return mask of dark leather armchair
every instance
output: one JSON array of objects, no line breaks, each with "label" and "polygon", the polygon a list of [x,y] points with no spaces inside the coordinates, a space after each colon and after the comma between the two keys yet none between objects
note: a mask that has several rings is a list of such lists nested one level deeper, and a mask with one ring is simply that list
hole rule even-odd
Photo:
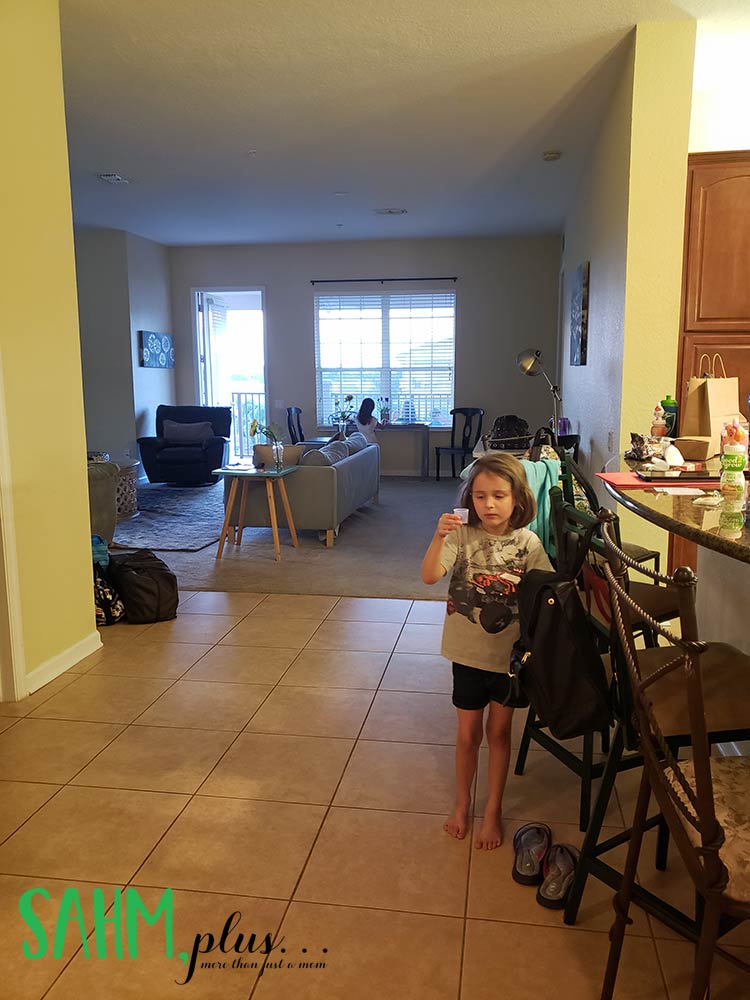
[{"label": "dark leather armchair", "polygon": [[[158,405],[156,413],[156,437],[142,437],[138,439],[141,458],[147,477],[151,483],[167,483],[196,484],[217,481],[217,477],[211,475],[212,470],[226,464],[228,457],[229,438],[231,423],[231,407],[181,406]],[[194,439],[190,441],[190,431],[170,435],[168,427],[165,435],[164,421],[171,421],[177,424],[210,424],[213,433],[209,435],[207,427],[197,431]]]}]

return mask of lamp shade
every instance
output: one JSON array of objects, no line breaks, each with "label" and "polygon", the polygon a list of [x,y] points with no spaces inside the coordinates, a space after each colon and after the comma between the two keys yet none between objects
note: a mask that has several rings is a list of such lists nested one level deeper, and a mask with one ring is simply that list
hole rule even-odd
[{"label": "lamp shade", "polygon": [[518,367],[523,374],[531,376],[535,376],[543,373],[543,367],[541,361],[541,350],[536,350],[528,349],[517,354],[516,362]]}]

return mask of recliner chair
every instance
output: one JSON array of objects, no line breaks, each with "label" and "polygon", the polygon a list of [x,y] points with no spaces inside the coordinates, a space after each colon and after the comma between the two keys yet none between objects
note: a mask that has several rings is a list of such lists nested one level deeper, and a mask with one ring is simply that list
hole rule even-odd
[{"label": "recliner chair", "polygon": [[[232,416],[230,407],[186,406],[162,405],[156,408],[156,437],[139,437],[138,443],[145,472],[151,483],[199,484],[217,481],[218,477],[211,475],[212,470],[226,464],[229,456],[229,438]],[[165,421],[172,423],[165,428]]]}]

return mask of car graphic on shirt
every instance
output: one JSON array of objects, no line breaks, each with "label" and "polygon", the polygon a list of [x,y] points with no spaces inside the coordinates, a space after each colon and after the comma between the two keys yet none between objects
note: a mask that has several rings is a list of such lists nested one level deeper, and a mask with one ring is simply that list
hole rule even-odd
[{"label": "car graphic on shirt", "polygon": [[522,573],[507,569],[496,573],[484,571],[475,573],[467,579],[455,573],[450,584],[447,605],[447,615],[461,614],[474,624],[480,624],[483,629],[490,633],[497,633],[506,629],[517,615],[517,589]]}]

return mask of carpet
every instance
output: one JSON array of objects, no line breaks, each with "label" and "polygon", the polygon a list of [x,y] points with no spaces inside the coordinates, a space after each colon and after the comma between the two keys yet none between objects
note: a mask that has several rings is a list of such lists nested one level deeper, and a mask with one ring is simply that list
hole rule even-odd
[{"label": "carpet", "polygon": [[[171,552],[167,562],[176,574],[181,590],[245,591],[250,592],[435,599],[444,597],[447,592],[447,580],[430,587],[421,582],[421,561],[432,537],[440,514],[453,508],[458,487],[457,481],[445,480],[439,482],[401,477],[382,477],[379,505],[369,503],[355,512],[343,522],[333,548],[327,549],[314,531],[299,531],[299,548],[292,548],[287,530],[280,529],[282,560],[276,563],[270,528],[244,529],[242,546],[226,545],[222,559],[217,560],[215,547],[194,550],[167,548],[163,539],[161,550]],[[218,513],[214,526],[214,538],[218,539],[222,516]],[[219,487],[215,490],[221,502]]]},{"label": "carpet", "polygon": [[224,514],[222,481],[214,485],[197,487],[175,487],[163,484],[146,484],[137,489],[139,513],[136,517],[117,524],[113,542],[115,547],[152,549],[156,551],[182,552],[196,552],[218,541]]}]

